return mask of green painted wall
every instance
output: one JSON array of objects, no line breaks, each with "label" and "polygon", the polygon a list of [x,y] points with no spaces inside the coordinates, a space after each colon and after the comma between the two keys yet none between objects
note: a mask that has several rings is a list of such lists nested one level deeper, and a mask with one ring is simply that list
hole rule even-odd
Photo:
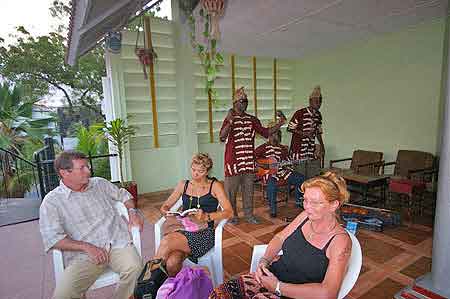
[{"label": "green painted wall", "polygon": [[[442,59],[445,24],[443,20],[436,20],[404,31],[382,35],[372,39],[332,50],[320,52],[292,63],[281,61],[279,65],[284,68],[279,86],[281,98],[286,98],[283,108],[289,119],[295,110],[306,105],[308,96],[315,85],[321,84],[324,96],[323,114],[325,132],[324,136],[327,152],[326,160],[351,156],[353,150],[358,148],[375,150],[384,152],[386,161],[394,160],[398,149],[417,149],[436,153],[439,139]],[[179,24],[153,20],[154,41],[159,57],[156,69],[157,95],[162,148],[156,149],[152,147],[150,102],[148,84],[142,77],[142,69],[133,54],[135,36],[125,34],[123,52],[118,58],[111,55],[110,71],[113,90],[113,101],[124,105],[118,116],[131,115],[130,124],[138,126],[139,135],[131,141],[129,161],[131,177],[139,183],[139,193],[151,192],[172,188],[179,180],[189,176],[189,161],[194,151],[209,152],[215,162],[211,175],[223,180],[223,163],[224,143],[205,143],[203,123],[205,105],[199,81],[199,74],[189,46],[182,41]],[[258,97],[261,101],[262,118],[266,120],[271,116],[271,69],[264,59],[259,61],[258,78]],[[220,84],[223,102],[214,108],[215,131],[216,135],[224,114],[231,105],[231,80],[222,78]],[[238,57],[237,85],[250,85],[249,57]],[[291,135],[284,132],[283,143],[289,144]],[[229,78],[228,65],[224,70],[224,78]],[[261,144],[263,140],[258,139],[256,143]]]},{"label": "green painted wall", "polygon": [[350,157],[354,149],[365,149],[385,152],[385,161],[394,161],[398,149],[414,149],[436,153],[439,137],[441,78],[445,24],[444,20],[436,20],[403,31],[387,34],[301,59],[296,63],[295,78],[296,82],[294,106],[299,108],[307,105],[307,98],[315,85],[321,85],[324,98],[321,110],[324,118],[324,139],[326,147],[326,159]]},{"label": "green painted wall", "polygon": [[174,187],[178,181],[182,179],[182,171],[181,166],[183,161],[179,158],[179,151],[178,147],[173,147],[171,148],[164,148],[156,149],[131,151],[131,163],[133,178],[138,182],[139,193],[144,193],[170,189]]}]

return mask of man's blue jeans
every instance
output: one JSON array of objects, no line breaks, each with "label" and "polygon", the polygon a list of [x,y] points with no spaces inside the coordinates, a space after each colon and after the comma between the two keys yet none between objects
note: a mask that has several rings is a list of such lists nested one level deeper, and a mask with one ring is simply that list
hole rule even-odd
[{"label": "man's blue jeans", "polygon": [[[296,205],[300,206],[303,201],[303,194],[300,189],[301,184],[303,183],[305,179],[303,175],[296,172],[293,172],[288,178],[287,182],[288,186],[288,190],[290,190],[291,186],[295,186],[295,195]],[[273,176],[268,179],[267,184],[267,189],[266,189],[269,202],[272,215],[277,213],[277,190],[278,192],[277,180]]]}]

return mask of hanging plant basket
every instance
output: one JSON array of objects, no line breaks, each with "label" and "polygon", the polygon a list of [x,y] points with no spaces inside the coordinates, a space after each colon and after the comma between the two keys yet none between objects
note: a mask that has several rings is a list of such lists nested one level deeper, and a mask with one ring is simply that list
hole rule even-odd
[{"label": "hanging plant basket", "polygon": [[158,57],[154,49],[137,48],[135,51],[135,53],[138,57],[141,64],[147,66]]},{"label": "hanging plant basket", "polygon": [[[140,30],[138,28],[135,46],[135,53],[139,60],[143,68],[144,78],[146,79],[148,78],[147,73],[146,67],[153,63],[154,61],[157,57],[157,55],[153,47],[149,48],[145,47],[138,47],[139,41]],[[144,35],[143,33],[143,44],[146,45],[145,33]],[[140,25],[141,29],[143,25],[143,17],[141,17]]]},{"label": "hanging plant basket", "polygon": [[203,8],[206,12],[206,14],[210,16],[210,21],[209,34],[211,37],[211,39],[217,40],[220,38],[219,19],[223,14],[225,9],[224,0],[202,0],[201,3]]},{"label": "hanging plant basket", "polygon": [[[205,77],[205,93],[210,96],[212,101],[216,103],[217,97],[217,90],[213,87],[218,74],[219,68],[224,62],[223,57],[217,50],[217,43],[220,38],[219,19],[224,13],[226,5],[226,0],[200,0],[198,14],[194,13],[196,5],[198,1],[194,0],[180,0],[180,9],[187,15],[187,24],[189,27],[191,44],[193,49],[197,54],[201,63]],[[197,24],[203,26],[202,34],[202,38],[197,39],[196,32]]]}]

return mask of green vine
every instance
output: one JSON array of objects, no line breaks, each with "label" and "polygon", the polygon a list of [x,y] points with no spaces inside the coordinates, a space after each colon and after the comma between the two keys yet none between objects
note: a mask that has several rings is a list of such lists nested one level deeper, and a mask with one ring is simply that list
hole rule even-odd
[{"label": "green vine", "polygon": [[214,86],[215,81],[219,70],[219,66],[223,64],[224,62],[223,56],[217,51],[217,40],[212,38],[210,34],[210,16],[201,8],[199,12],[200,19],[204,21],[203,37],[205,38],[206,44],[198,43],[196,37],[196,21],[192,12],[188,14],[187,21],[190,31],[190,39],[192,47],[199,57],[205,76],[206,76],[205,89],[206,94],[210,93],[212,101],[215,102],[218,96],[217,91]]}]

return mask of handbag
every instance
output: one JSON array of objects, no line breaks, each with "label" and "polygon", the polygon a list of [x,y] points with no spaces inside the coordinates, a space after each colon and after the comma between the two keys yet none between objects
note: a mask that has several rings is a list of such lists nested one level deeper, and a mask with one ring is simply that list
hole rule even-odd
[{"label": "handbag", "polygon": [[155,299],[158,290],[167,278],[168,276],[167,270],[165,268],[165,262],[161,259],[149,260],[145,265],[143,269],[137,280],[135,288],[133,294],[135,299]]},{"label": "handbag", "polygon": [[174,277],[169,277],[158,290],[156,299],[183,299],[188,298],[203,299],[207,299],[213,288],[212,282],[209,276],[205,270],[201,268],[193,268],[185,267]]}]

